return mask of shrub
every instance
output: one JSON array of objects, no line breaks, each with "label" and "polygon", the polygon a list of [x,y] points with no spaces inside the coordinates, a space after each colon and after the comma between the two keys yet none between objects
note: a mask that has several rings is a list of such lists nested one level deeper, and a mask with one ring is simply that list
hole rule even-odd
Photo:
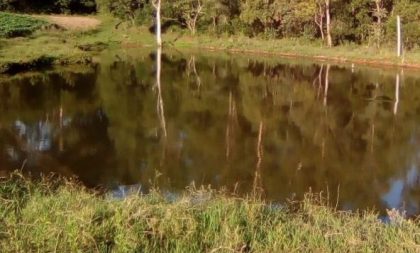
[{"label": "shrub", "polygon": [[68,14],[73,13],[92,13],[96,11],[96,0],[0,0],[0,10],[7,11],[21,12],[44,13],[64,13]]},{"label": "shrub", "polygon": [[0,37],[4,37],[8,38],[12,37],[25,36],[32,34],[35,31],[39,29],[44,25],[48,23],[47,22],[27,16],[0,12]]}]

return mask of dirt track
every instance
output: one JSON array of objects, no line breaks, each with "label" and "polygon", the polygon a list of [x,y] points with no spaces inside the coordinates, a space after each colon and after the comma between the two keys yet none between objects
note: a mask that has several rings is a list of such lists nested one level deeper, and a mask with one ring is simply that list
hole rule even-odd
[{"label": "dirt track", "polygon": [[49,21],[50,22],[55,24],[68,30],[89,30],[94,29],[100,25],[101,21],[95,18],[91,17],[71,16],[49,15],[47,16],[39,16]]}]

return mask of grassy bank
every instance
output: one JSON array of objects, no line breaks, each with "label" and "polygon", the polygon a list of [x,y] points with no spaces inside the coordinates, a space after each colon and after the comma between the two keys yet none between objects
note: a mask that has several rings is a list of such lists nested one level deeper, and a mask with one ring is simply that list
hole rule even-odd
[{"label": "grassy bank", "polygon": [[[14,73],[26,70],[38,69],[55,65],[82,64],[88,64],[94,61],[94,57],[104,48],[112,46],[119,41],[112,41],[113,33],[111,28],[113,20],[104,18],[101,26],[87,30],[83,29],[77,30],[72,30],[61,27],[51,23],[47,16],[38,16],[35,18],[30,18],[36,22],[41,22],[47,24],[33,31],[28,36],[8,37],[0,36],[0,73]],[[13,14],[17,20],[22,18],[27,19],[31,17]],[[7,15],[1,12],[0,15]]]},{"label": "grassy bank", "polygon": [[133,195],[124,199],[116,199],[89,191],[74,183],[69,182],[45,180],[37,183],[30,182],[16,174],[11,179],[0,182],[0,252],[7,252],[297,252],[416,252],[420,250],[420,228],[418,222],[406,220],[397,215],[393,215],[391,224],[386,225],[380,222],[374,213],[354,213],[338,212],[313,196],[300,203],[291,203],[286,207],[280,207],[269,204],[255,198],[239,198],[205,190],[186,191],[182,196],[170,201],[157,191],[146,195]]},{"label": "grassy bank", "polygon": [[[94,61],[99,52],[107,48],[155,47],[154,35],[145,27],[128,27],[124,24],[117,26],[118,20],[108,16],[98,16],[86,17],[101,21],[100,25],[83,29],[83,25],[76,29],[69,29],[62,27],[60,22],[57,23],[56,17],[44,16],[31,17],[36,21],[35,23],[27,22],[28,16],[15,16],[15,20],[25,19],[16,23],[25,25],[31,29],[31,33],[24,37],[8,38],[0,35],[0,73],[10,73],[58,64],[88,64]],[[280,56],[307,57],[322,60],[379,65],[390,65],[420,68],[420,50],[407,52],[402,59],[396,57],[394,48],[377,48],[358,45],[348,45],[329,48],[317,42],[298,39],[266,40],[241,36],[219,37],[207,35],[190,36],[187,32],[169,31],[163,35],[166,47],[183,48],[200,48],[210,50],[227,50],[233,52],[243,52],[257,54],[267,54]],[[1,15],[10,17],[11,14],[0,13]],[[41,27],[31,25],[33,24],[45,24]],[[5,24],[0,24],[0,32]],[[9,33],[14,33],[13,29],[8,29]],[[71,17],[65,22],[72,22]],[[18,29],[24,29],[20,25]],[[11,25],[6,22],[7,26]]]},{"label": "grassy bank", "polygon": [[318,42],[298,39],[265,40],[238,36],[227,38],[218,38],[202,35],[195,38],[187,36],[177,40],[174,45],[178,47],[198,47],[211,50],[227,50],[233,52],[257,54],[265,54],[283,57],[300,57],[311,58],[317,60],[337,62],[348,62],[358,64],[365,64],[381,66],[400,66],[405,67],[420,68],[420,50],[406,52],[402,58],[397,57],[394,49],[386,47],[379,49],[372,47],[360,45],[343,45],[330,48]]}]

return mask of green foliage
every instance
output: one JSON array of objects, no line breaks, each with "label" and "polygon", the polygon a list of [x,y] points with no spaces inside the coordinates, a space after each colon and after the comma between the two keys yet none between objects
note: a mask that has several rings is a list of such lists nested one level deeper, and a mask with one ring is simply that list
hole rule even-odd
[{"label": "green foliage", "polygon": [[397,26],[396,22],[397,18],[397,15],[401,16],[403,33],[404,45],[407,49],[409,49],[420,46],[420,2],[413,0],[398,0],[395,5],[392,17],[388,20],[387,25],[387,36],[388,40],[393,42],[396,41],[396,34]]},{"label": "green foliage", "polygon": [[92,13],[96,11],[96,1],[94,0],[37,0],[38,1],[30,0],[0,0],[0,10],[23,12],[46,13],[64,13],[68,14],[73,13]]},{"label": "green foliage", "polygon": [[6,37],[6,38],[22,36],[26,36],[31,34],[42,27],[42,26],[47,24],[47,22],[27,16],[11,14],[9,13],[0,12],[0,37]]},{"label": "green foliage", "polygon": [[152,17],[151,4],[146,0],[97,0],[100,11],[110,13],[116,17],[124,21],[129,21],[134,25],[137,21],[141,21],[138,23],[144,23],[144,21]]}]

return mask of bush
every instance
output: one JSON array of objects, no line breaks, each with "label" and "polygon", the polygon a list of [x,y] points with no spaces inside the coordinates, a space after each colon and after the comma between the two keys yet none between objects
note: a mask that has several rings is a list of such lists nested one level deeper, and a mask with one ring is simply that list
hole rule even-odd
[{"label": "bush", "polygon": [[151,4],[144,0],[97,0],[98,5],[100,12],[110,13],[114,16],[124,21],[130,21],[133,25],[137,23],[138,24],[143,24],[148,22],[150,17],[152,17],[153,10]]},{"label": "bush", "polygon": [[0,11],[28,12],[35,13],[64,13],[68,14],[81,13],[92,13],[96,11],[96,0],[0,0]]},{"label": "bush", "polygon": [[0,12],[0,37],[4,37],[8,38],[12,37],[25,36],[32,34],[35,31],[41,28],[42,26],[47,24],[47,22],[27,16],[12,14],[8,13]]}]

